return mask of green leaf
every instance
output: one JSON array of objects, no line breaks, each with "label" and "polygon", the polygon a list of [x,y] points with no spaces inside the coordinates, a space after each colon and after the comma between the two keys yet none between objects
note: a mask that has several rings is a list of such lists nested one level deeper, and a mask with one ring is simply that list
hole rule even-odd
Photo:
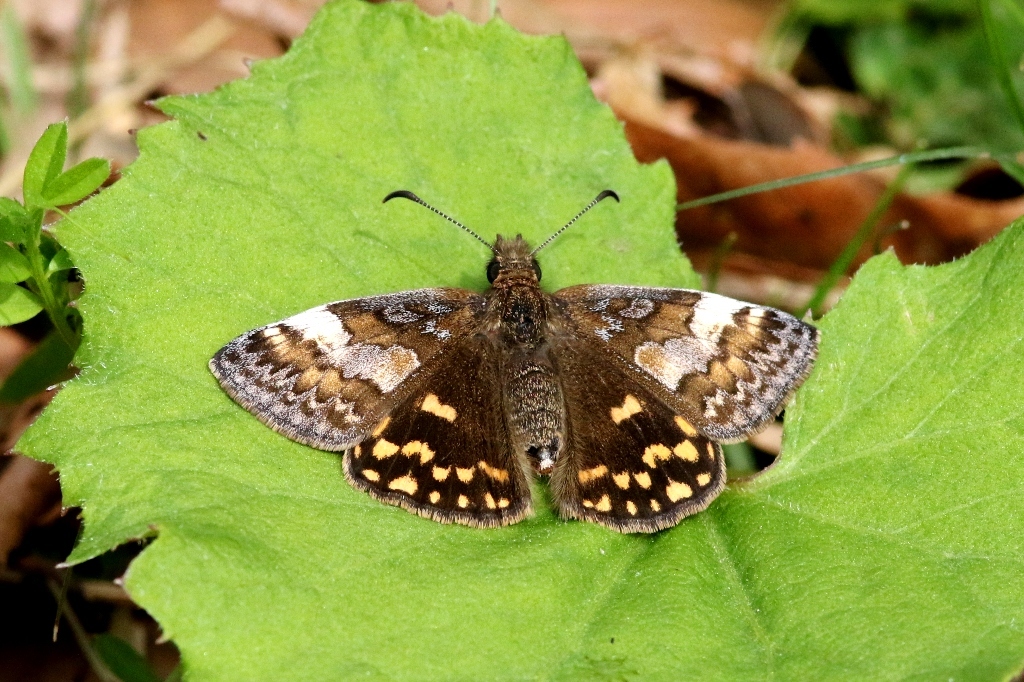
[{"label": "green leaf", "polygon": [[110,174],[110,163],[104,159],[90,158],[76,165],[45,184],[43,190],[43,199],[48,202],[48,206],[55,207],[74,203],[86,197],[98,189]]},{"label": "green leaf", "polygon": [[16,404],[52,386],[71,378],[75,374],[70,366],[74,356],[74,349],[70,348],[57,332],[51,332],[39,344],[11,373],[0,387],[0,403]]},{"label": "green leaf", "polygon": [[27,258],[18,250],[5,243],[0,243],[0,282],[13,283],[21,282],[27,279],[31,276],[31,269]]},{"label": "green leaf", "polygon": [[485,235],[521,232],[535,242],[551,233],[605,186],[620,192],[622,204],[603,203],[541,254],[547,289],[588,281],[692,287],[695,277],[678,252],[673,231],[675,183],[666,165],[639,166],[609,111],[594,101],[583,71],[562,38],[524,38],[499,20],[477,27],[452,14],[430,20],[409,4],[329,3],[284,58],[257,64],[251,77],[204,96],[163,100],[174,121],[140,133],[140,158],[113,187],[81,206],[58,230],[88,283],[80,302],[86,320],[79,378],[68,383],[18,447],[59,467],[67,505],[82,505],[86,530],[70,561],[83,561],[128,538],[158,535],[129,569],[125,586],[180,647],[188,679],[644,679],[1003,679],[1024,661],[1024,586],[1018,577],[1024,554],[1024,495],[1016,472],[1024,463],[1020,342],[1024,331],[1024,226],[1018,225],[973,255],[939,268],[901,268],[890,255],[870,261],[826,322],[819,368],[789,410],[786,453],[768,474],[729,489],[706,511],[657,536],[622,536],[591,524],[556,520],[544,482],[537,485],[537,516],[512,527],[490,530],[445,526],[376,502],[343,482],[339,456],[298,445],[266,428],[222,393],[205,366],[212,353],[239,333],[327,301],[424,286],[485,287],[485,248],[412,202],[379,203],[393,189],[410,189]]},{"label": "green leaf", "polygon": [[0,197],[0,241],[8,242],[23,243],[25,235],[24,227],[28,220],[28,214],[20,203],[5,197]]},{"label": "green leaf", "polygon": [[125,641],[113,635],[101,634],[94,638],[93,644],[97,652],[109,669],[123,682],[160,682],[160,679],[152,669],[146,659],[137,652]]},{"label": "green leaf", "polygon": [[30,212],[12,212],[0,219],[0,241],[7,241],[19,244],[29,244],[37,240],[40,233],[43,214],[43,209],[37,209]]},{"label": "green leaf", "polygon": [[73,269],[75,266],[68,252],[64,249],[60,249],[49,261],[46,269],[48,274]]},{"label": "green leaf", "polygon": [[43,308],[42,303],[37,295],[26,289],[15,284],[5,283],[0,283],[0,326],[7,326],[28,320],[40,312]]},{"label": "green leaf", "polygon": [[0,197],[0,216],[17,215],[21,215],[25,214],[25,210],[23,206],[15,200],[5,197]]},{"label": "green leaf", "polygon": [[45,187],[60,175],[65,162],[67,142],[67,125],[63,122],[49,125],[32,150],[27,161],[24,173],[23,189],[25,204],[29,209],[50,206],[44,196]]}]

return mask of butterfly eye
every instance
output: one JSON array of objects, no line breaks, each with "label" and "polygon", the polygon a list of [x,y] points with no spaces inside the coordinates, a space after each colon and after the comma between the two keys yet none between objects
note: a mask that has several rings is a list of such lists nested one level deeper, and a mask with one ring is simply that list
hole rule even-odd
[{"label": "butterfly eye", "polygon": [[535,259],[532,263],[532,267],[536,275],[537,281],[541,281],[541,269],[538,262]]},{"label": "butterfly eye", "polygon": [[487,278],[489,283],[493,283],[497,277],[500,271],[501,267],[497,260],[495,259],[488,264],[487,269]]}]

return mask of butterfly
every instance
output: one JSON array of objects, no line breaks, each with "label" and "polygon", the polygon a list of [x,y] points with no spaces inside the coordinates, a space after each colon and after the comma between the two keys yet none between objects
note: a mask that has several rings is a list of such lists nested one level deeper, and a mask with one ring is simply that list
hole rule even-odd
[{"label": "butterfly", "polygon": [[431,288],[328,303],[238,336],[214,355],[209,367],[228,395],[272,429],[295,441],[323,450],[343,452],[343,473],[351,485],[381,501],[441,522],[491,528],[516,523],[532,513],[534,476],[548,476],[554,504],[562,517],[590,521],[624,533],[660,531],[707,507],[723,488],[727,476],[720,443],[741,440],[770,422],[809,373],[817,353],[819,331],[785,312],[695,290],[613,285],[577,285],[550,294],[543,291],[536,253],[603,199],[620,197],[606,189],[539,247],[533,248],[521,237],[497,237],[494,244],[405,189],[385,197],[413,200],[470,233],[493,252],[485,272],[491,287],[483,293],[455,288]]}]

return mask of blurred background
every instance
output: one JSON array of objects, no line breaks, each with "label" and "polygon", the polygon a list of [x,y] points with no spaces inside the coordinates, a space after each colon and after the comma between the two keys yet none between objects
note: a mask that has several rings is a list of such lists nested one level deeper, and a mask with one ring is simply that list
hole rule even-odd
[{"label": "blurred background", "polygon": [[[1024,12],[1014,0],[632,0],[420,0],[427,13],[459,12],[474,22],[486,22],[494,13],[526,33],[565,35],[589,74],[593,92],[619,116],[639,160],[668,159],[676,175],[680,202],[769,181],[918,151],[967,146],[990,151],[993,158],[954,159],[882,168],[682,211],[676,220],[677,239],[710,290],[802,314],[811,306],[818,315],[833,305],[859,263],[890,247],[904,263],[938,264],[965,255],[1024,212],[1024,176],[1016,152],[1024,147],[1024,110],[1009,95],[1019,84]],[[170,94],[206,92],[247,74],[251,62],[283,55],[322,3],[318,0],[0,0],[0,196],[17,197],[28,152],[48,124],[68,120],[70,161],[99,155],[114,166],[109,185],[136,156],[135,131],[166,119],[146,102]],[[55,393],[51,388],[0,407],[0,597],[0,680],[176,680],[177,653],[148,616],[134,605],[117,580],[142,545],[128,545],[70,570],[60,566],[80,531],[76,510],[63,508],[58,479],[48,466],[10,452],[19,435]],[[52,330],[44,314],[0,330],[0,380],[6,380]],[[751,474],[771,464],[781,445],[781,424],[729,450],[730,479]],[[67,271],[73,290],[88,285],[75,270]]]}]

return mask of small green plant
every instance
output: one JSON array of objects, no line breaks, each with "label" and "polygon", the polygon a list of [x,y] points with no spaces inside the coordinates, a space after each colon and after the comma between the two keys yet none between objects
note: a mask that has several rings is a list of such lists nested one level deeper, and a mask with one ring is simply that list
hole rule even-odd
[{"label": "small green plant", "polygon": [[66,216],[60,207],[75,203],[96,191],[109,176],[110,166],[105,159],[90,158],[64,171],[67,151],[67,124],[60,122],[49,126],[34,147],[28,159],[24,173],[23,190],[24,204],[6,197],[0,198],[0,324],[6,326],[23,322],[44,311],[54,329],[36,349],[12,374],[0,389],[0,402],[17,402],[63,378],[80,342],[82,325],[80,313],[71,304],[76,295],[71,276],[74,266],[70,256],[42,226],[46,213],[51,210]]}]

